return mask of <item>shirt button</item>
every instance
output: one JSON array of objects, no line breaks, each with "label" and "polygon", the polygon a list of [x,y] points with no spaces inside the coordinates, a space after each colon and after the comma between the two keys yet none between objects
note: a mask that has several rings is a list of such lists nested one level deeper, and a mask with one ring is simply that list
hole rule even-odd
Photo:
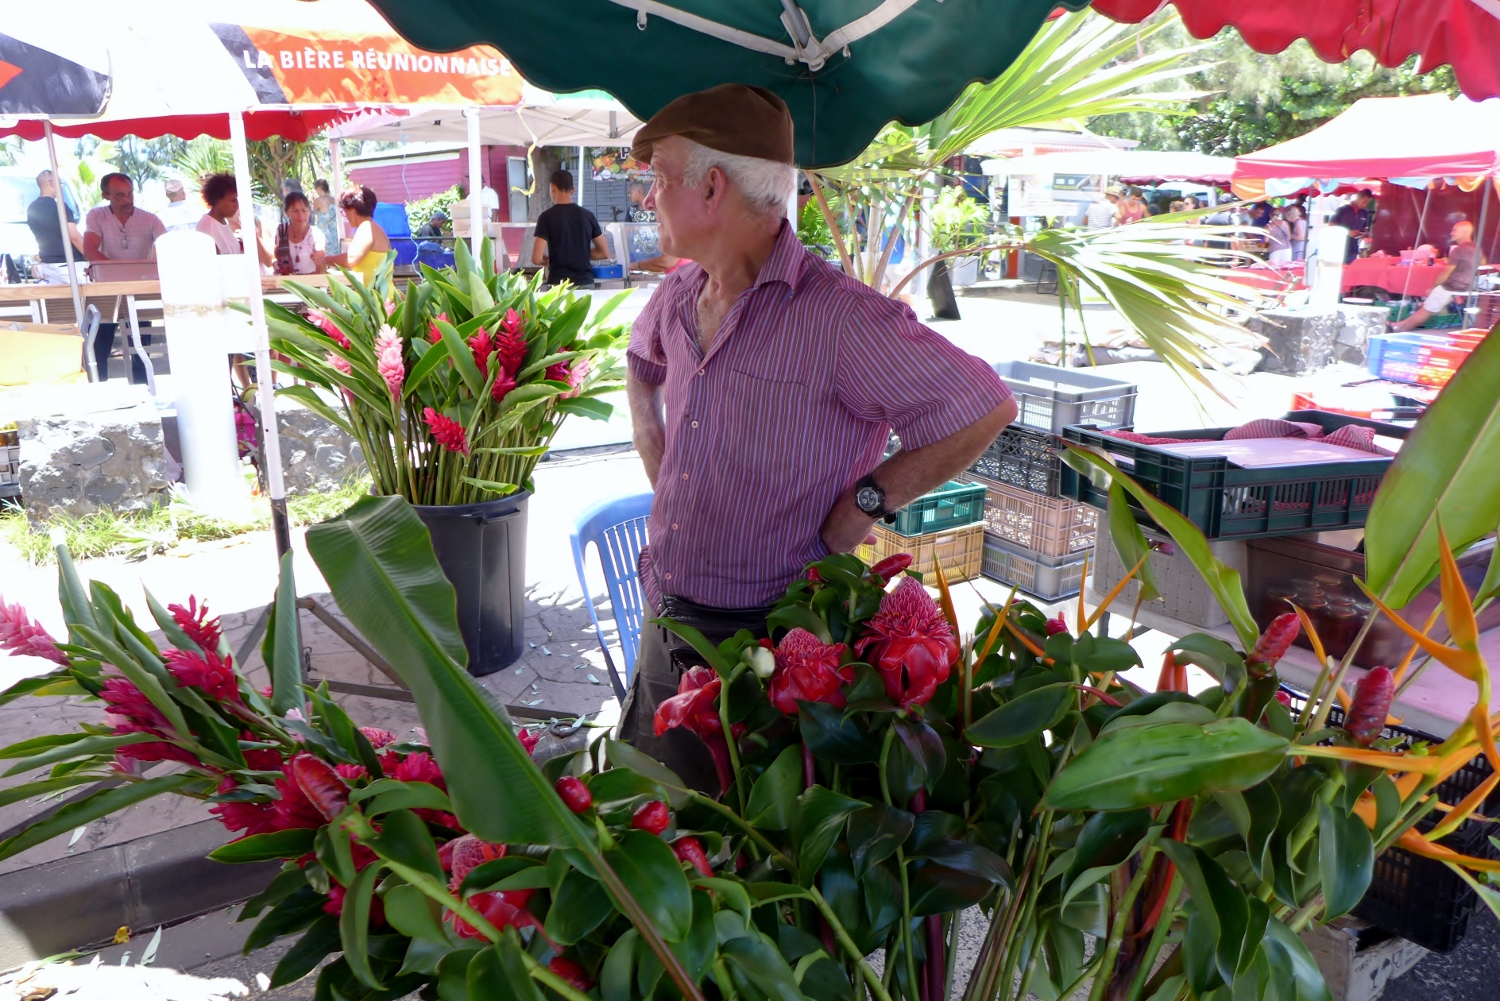
[{"label": "shirt button", "polygon": [[691,428],[699,428],[699,422],[695,420],[691,422]]},{"label": "shirt button", "polygon": [[706,371],[705,370],[701,370],[697,373],[699,377],[702,377],[706,375]]},{"label": "shirt button", "polygon": [[681,479],[686,482],[689,478],[689,474],[685,473],[683,473]]},{"label": "shirt button", "polygon": [[671,527],[675,531],[679,529],[679,524],[677,523],[673,523]]},{"label": "shirt button", "polygon": [[669,572],[664,574],[664,580],[671,580],[673,575]]}]

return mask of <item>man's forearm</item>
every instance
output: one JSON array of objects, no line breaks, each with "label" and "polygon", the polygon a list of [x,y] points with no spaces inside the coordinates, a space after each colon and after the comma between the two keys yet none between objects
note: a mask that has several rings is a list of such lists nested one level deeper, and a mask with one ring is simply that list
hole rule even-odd
[{"label": "man's forearm", "polygon": [[905,505],[947,482],[974,462],[993,441],[1000,432],[1016,418],[1017,410],[1014,400],[1007,400],[989,414],[953,435],[920,449],[899,451],[877,467],[874,474],[876,481],[885,493],[887,509],[892,510]]},{"label": "man's forearm", "polygon": [[651,484],[655,488],[665,447],[665,430],[660,397],[661,385],[639,381],[632,375],[627,375],[627,397],[630,407],[633,431],[633,442],[640,456]]}]

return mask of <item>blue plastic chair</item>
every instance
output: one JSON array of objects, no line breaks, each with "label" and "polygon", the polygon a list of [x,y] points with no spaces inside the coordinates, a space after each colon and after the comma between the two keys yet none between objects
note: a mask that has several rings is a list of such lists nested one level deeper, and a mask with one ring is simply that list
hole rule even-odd
[{"label": "blue plastic chair", "polygon": [[[647,492],[635,495],[608,499],[590,507],[579,515],[571,535],[571,544],[581,590],[602,649],[616,695],[623,701],[636,662],[644,616],[644,597],[636,574],[640,552],[647,542],[647,521],[654,494]],[[626,671],[622,680],[611,656],[585,573],[587,549],[591,545],[597,548]]]}]

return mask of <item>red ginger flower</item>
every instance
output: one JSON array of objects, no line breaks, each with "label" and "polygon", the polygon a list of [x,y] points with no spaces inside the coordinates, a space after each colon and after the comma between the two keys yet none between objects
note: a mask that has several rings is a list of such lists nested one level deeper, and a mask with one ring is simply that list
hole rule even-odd
[{"label": "red ginger flower", "polygon": [[220,649],[222,633],[218,617],[210,618],[206,602],[200,605],[195,597],[190,596],[188,605],[172,604],[167,606],[177,625],[205,652],[215,653]]},{"label": "red ginger flower", "polygon": [[106,713],[115,717],[116,734],[141,732],[164,736],[169,726],[167,719],[161,712],[134,683],[121,676],[105,676],[99,697],[107,706]]},{"label": "red ginger flower", "polygon": [[0,648],[14,655],[33,656],[49,660],[65,668],[71,662],[59,648],[57,642],[36,620],[28,618],[23,607],[18,604],[12,605],[0,600]]},{"label": "red ginger flower", "polygon": [[517,734],[518,739],[526,750],[528,754],[532,754],[541,736],[541,731],[533,733],[531,730],[523,728]]},{"label": "red ginger flower", "polygon": [[400,758],[393,752],[389,752],[381,758],[382,769],[386,777],[405,782],[424,782],[446,790],[446,782],[435,759],[428,752],[416,752]]},{"label": "red ginger flower", "polygon": [[466,341],[473,352],[473,359],[482,376],[487,375],[489,360],[494,351],[494,344],[491,334],[482,326]]},{"label": "red ginger flower", "polygon": [[328,820],[333,820],[349,804],[349,787],[330,764],[311,754],[301,751],[289,761],[288,766],[291,776],[311,804]]},{"label": "red ginger flower", "polygon": [[428,337],[429,342],[435,344],[442,340],[442,334],[435,321],[441,321],[445,323],[450,322],[449,318],[445,312],[441,312],[429,326]]},{"label": "red ginger flower", "polygon": [[237,674],[233,671],[231,658],[221,657],[215,650],[204,653],[173,649],[164,654],[167,669],[179,683],[185,686],[196,688],[215,701],[242,704]]},{"label": "red ginger flower", "polygon": [[326,822],[324,815],[308,797],[293,776],[291,761],[283,765],[283,777],[275,781],[274,786],[280,796],[272,805],[272,830],[279,830],[322,827]]},{"label": "red ginger flower", "polygon": [[925,703],[931,698],[937,686],[947,680],[951,667],[959,657],[959,648],[949,625],[925,588],[913,578],[907,577],[883,598],[879,610],[867,623],[867,634],[856,643],[857,653],[868,660],[880,673],[889,696],[903,707]]},{"label": "red ginger flower", "polygon": [[799,627],[792,629],[775,649],[776,667],[767,688],[768,697],[780,712],[789,715],[798,714],[798,701],[820,702],[842,708],[846,701],[842,687],[853,680],[853,665],[840,666],[845,644],[825,644],[809,631]]},{"label": "red ginger flower", "polygon": [[[284,760],[280,752],[273,748],[254,748],[242,750],[249,770],[264,771],[277,771],[281,770]],[[241,740],[251,741],[256,739],[253,735],[246,733],[241,733]]]},{"label": "red ginger flower", "polygon": [[[217,816],[228,831],[243,831],[246,837],[277,830],[274,824],[273,804],[248,801],[227,801],[212,806],[208,812]],[[216,790],[220,794],[233,791],[238,785],[232,777],[225,776]]]},{"label": "red ginger flower", "polygon": [[497,402],[502,401],[510,392],[516,388],[517,384],[512,374],[501,368],[497,373],[491,389],[492,398]]},{"label": "red ginger flower", "polygon": [[463,425],[441,414],[431,407],[426,407],[423,412],[424,421],[428,424],[435,440],[446,449],[467,455],[469,451],[466,432]]},{"label": "red ginger flower", "polygon": [[1382,735],[1394,693],[1394,679],[1389,667],[1377,666],[1356,682],[1348,711],[1342,726],[1358,746],[1369,747]]},{"label": "red ginger flower", "polygon": [[374,347],[377,360],[377,370],[386,383],[394,400],[400,400],[405,374],[402,352],[402,342],[399,332],[387,326],[382,328],[375,340]]}]

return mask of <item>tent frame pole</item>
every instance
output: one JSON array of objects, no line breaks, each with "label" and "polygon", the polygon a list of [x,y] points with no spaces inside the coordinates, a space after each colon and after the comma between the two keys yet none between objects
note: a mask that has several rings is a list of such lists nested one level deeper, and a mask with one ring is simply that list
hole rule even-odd
[{"label": "tent frame pole", "polygon": [[[50,119],[44,119],[43,123],[52,176],[55,190],[54,200],[58,216],[70,289],[74,308],[75,324],[80,334],[84,335],[84,311],[68,224],[65,202],[63,180],[60,175],[52,125]],[[92,350],[84,350],[85,360],[91,381],[98,382],[97,364]]]},{"label": "tent frame pole", "polygon": [[242,195],[239,236],[244,252],[242,256],[249,281],[249,308],[257,371],[256,405],[261,417],[267,481],[278,557],[291,551],[291,543],[275,399],[275,390],[261,282],[261,269],[252,184],[243,112],[235,111],[229,114],[230,140],[237,189]]},{"label": "tent frame pole", "polygon": [[468,195],[472,256],[476,262],[480,260],[481,244],[488,228],[483,207],[483,183],[481,165],[481,135],[480,108],[471,106],[464,110],[467,126],[467,150],[469,190]]}]

